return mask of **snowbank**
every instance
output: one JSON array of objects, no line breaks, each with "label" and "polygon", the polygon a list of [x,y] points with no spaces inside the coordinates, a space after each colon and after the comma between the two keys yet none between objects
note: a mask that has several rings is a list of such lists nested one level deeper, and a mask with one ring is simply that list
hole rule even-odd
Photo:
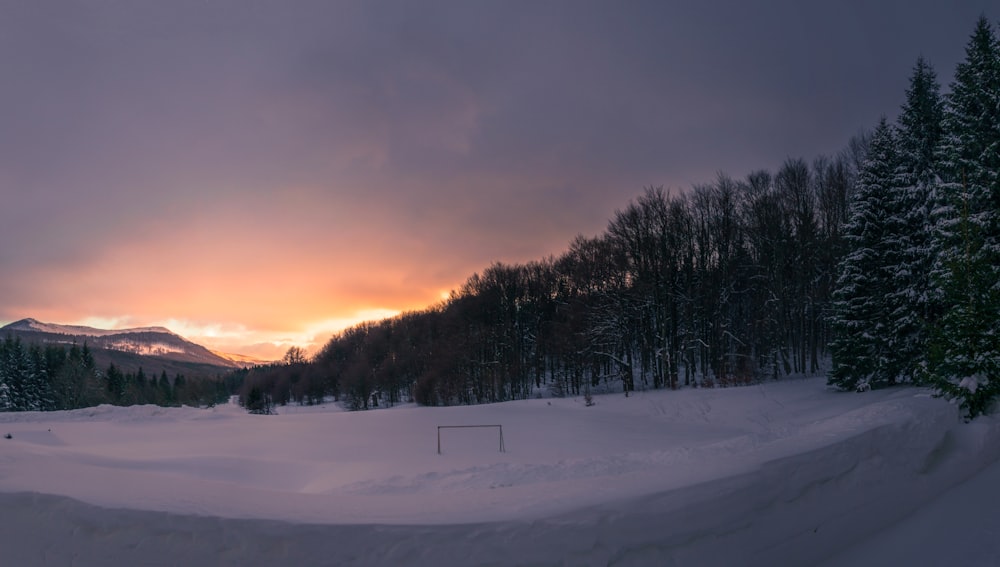
[{"label": "snowbank", "polygon": [[[1000,457],[1000,428],[993,419],[963,425],[955,407],[912,387],[854,395],[829,392],[819,379],[736,389],[641,393],[631,397],[603,396],[589,409],[579,399],[535,400],[461,408],[403,408],[362,413],[313,412],[251,417],[230,406],[211,410],[107,407],[54,414],[0,414],[0,432],[10,432],[14,439],[0,441],[0,549],[17,564],[154,565],[524,565],[813,565],[895,524],[948,489],[967,480]],[[450,429],[442,456],[436,453],[436,425],[502,423],[508,452],[499,453],[493,434]]]}]

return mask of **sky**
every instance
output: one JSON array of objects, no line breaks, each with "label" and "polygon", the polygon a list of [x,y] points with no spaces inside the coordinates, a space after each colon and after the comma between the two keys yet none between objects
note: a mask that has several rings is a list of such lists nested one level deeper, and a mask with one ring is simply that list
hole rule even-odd
[{"label": "sky", "polygon": [[391,1],[119,0],[60,1],[4,0],[0,10],[0,325],[29,316],[46,322],[114,328],[161,325],[217,350],[277,359],[292,345],[315,349],[346,326],[434,305],[473,274],[496,262],[523,262],[561,253],[576,234],[600,234],[613,214],[651,185],[681,192],[724,172],[737,177],[794,158],[836,153],[854,134],[898,113],[913,65],[921,54],[934,66],[945,91],[979,15],[1000,19],[993,1],[624,1]]}]

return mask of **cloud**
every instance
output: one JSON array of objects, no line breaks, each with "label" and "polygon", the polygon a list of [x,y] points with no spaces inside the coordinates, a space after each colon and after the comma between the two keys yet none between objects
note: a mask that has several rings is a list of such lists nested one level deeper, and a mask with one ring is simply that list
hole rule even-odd
[{"label": "cloud", "polygon": [[945,82],[978,13],[992,10],[988,2],[877,4],[850,1],[826,5],[632,2],[372,2],[175,1],[83,4],[5,3],[0,7],[0,65],[6,72],[0,107],[0,320],[26,316],[67,323],[92,318],[141,325],[172,321],[204,337],[271,345],[368,314],[392,313],[428,305],[494,261],[526,261],[562,251],[576,233],[599,233],[613,213],[648,184],[683,190],[724,170],[736,176],[781,163],[787,157],[836,152],[853,133],[898,108],[911,64],[921,52],[931,58]]}]

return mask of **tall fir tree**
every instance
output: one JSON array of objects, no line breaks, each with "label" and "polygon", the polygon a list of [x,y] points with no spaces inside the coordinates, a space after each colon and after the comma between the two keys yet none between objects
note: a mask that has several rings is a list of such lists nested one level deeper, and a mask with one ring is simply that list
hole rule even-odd
[{"label": "tall fir tree", "polygon": [[50,373],[45,354],[42,348],[37,345],[31,345],[25,352],[29,374],[26,386],[32,393],[36,411],[50,411],[55,409],[55,400]]},{"label": "tall fir tree", "polygon": [[942,395],[958,400],[970,419],[987,412],[1000,394],[1000,335],[997,331],[997,325],[1000,320],[1000,290],[997,286],[996,266],[984,261],[984,240],[979,226],[971,221],[971,214],[964,208],[956,225],[954,239],[961,243],[959,248],[941,256],[940,262],[945,278],[942,286],[947,309],[936,328],[932,343],[931,358],[935,386]]},{"label": "tall fir tree", "polygon": [[988,21],[981,17],[966,48],[966,58],[957,68],[944,112],[944,137],[941,146],[942,182],[936,216],[935,237],[936,259],[931,277],[942,314],[934,333],[930,370],[936,387],[946,396],[958,399],[971,418],[986,411],[1000,392],[1000,329],[1000,150],[1000,45]]},{"label": "tall fir tree", "polygon": [[944,104],[940,92],[940,86],[933,68],[921,55],[914,66],[902,111],[898,119],[901,180],[908,186],[931,186],[939,174],[939,155],[943,132],[943,121]]},{"label": "tall fir tree", "polygon": [[915,64],[898,123],[899,162],[895,186],[889,196],[891,215],[888,221],[886,268],[891,271],[893,287],[886,297],[888,304],[886,330],[893,362],[892,371],[905,379],[918,381],[926,376],[929,327],[933,319],[930,298],[930,273],[933,265],[932,236],[933,232],[932,213],[939,166],[938,150],[942,140],[943,102],[934,70],[921,56]]},{"label": "tall fir tree", "polygon": [[14,370],[8,357],[8,353],[14,343],[10,336],[5,339],[0,341],[0,411],[13,411],[18,409],[14,407],[14,394],[13,390],[14,382]]},{"label": "tall fir tree", "polygon": [[1,371],[9,388],[9,409],[13,411],[28,411],[36,409],[32,394],[26,387],[28,375],[26,351],[19,338],[8,337],[3,342],[3,346],[0,350],[0,365]]},{"label": "tall fir tree", "polygon": [[12,402],[10,393],[10,389],[5,381],[4,381],[2,376],[0,376],[0,412],[9,411],[12,409]]},{"label": "tall fir tree", "polygon": [[883,117],[873,134],[868,156],[858,175],[849,221],[843,230],[847,251],[839,266],[839,274],[833,296],[833,326],[837,334],[831,346],[833,362],[829,383],[844,389],[852,389],[862,384],[879,385],[892,384],[895,380],[886,325],[890,304],[885,300],[890,290],[890,274],[886,267],[886,248],[890,209],[890,197],[895,185],[898,158],[894,130]]}]

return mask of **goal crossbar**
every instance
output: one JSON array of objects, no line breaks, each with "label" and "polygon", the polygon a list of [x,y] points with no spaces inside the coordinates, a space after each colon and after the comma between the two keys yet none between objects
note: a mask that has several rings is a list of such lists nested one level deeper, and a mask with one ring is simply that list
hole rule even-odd
[{"label": "goal crossbar", "polygon": [[502,427],[502,425],[496,424],[487,424],[483,425],[441,425],[437,426],[437,453],[441,455],[441,430],[446,429],[482,428],[497,428],[499,433],[499,452],[505,452],[505,448]]}]

